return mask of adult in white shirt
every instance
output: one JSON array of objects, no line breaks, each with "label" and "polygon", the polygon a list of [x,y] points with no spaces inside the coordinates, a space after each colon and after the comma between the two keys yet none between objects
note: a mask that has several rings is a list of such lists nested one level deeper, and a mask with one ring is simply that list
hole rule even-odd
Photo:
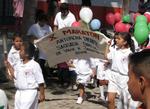
[{"label": "adult in white shirt", "polygon": [[[29,29],[27,33],[27,35],[33,36],[35,39],[38,39],[52,32],[52,31],[51,27],[47,24],[48,18],[47,20],[47,15],[43,13],[41,13],[38,18],[38,22],[32,25]],[[47,58],[44,52],[40,49],[39,50],[39,61],[38,59],[40,66],[41,66],[44,78],[45,80],[47,76],[47,75],[45,67],[45,63]]]},{"label": "adult in white shirt", "polygon": [[73,13],[69,11],[69,8],[68,3],[61,3],[60,8],[60,12],[57,13],[54,20],[54,31],[55,31],[62,28],[67,27],[71,27],[72,23],[76,21],[76,19]]}]

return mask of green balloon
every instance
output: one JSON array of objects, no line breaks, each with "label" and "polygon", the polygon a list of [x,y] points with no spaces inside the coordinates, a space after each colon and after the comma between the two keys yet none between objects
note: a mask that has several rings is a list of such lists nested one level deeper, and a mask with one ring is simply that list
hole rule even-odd
[{"label": "green balloon", "polygon": [[148,29],[150,30],[150,22],[148,25]]},{"label": "green balloon", "polygon": [[146,22],[142,21],[143,22],[137,22],[134,27],[134,29],[139,28],[144,28],[142,27],[147,28],[148,27]]},{"label": "green balloon", "polygon": [[148,28],[144,27],[145,28],[141,27],[143,28],[136,28],[134,31],[134,36],[137,42],[140,44],[144,43],[147,39],[148,37],[148,31],[149,33]]},{"label": "green balloon", "polygon": [[130,21],[130,15],[126,15],[122,17],[124,18],[122,19],[124,23],[129,23]]},{"label": "green balloon", "polygon": [[146,22],[147,24],[147,19],[144,15],[140,15],[136,17],[136,23],[139,22]]}]

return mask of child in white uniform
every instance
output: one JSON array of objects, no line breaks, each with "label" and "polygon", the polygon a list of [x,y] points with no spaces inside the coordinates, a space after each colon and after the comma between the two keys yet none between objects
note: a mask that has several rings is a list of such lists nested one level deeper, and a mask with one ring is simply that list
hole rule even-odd
[{"label": "child in white uniform", "polygon": [[8,109],[8,100],[5,92],[3,91],[5,90],[0,89],[0,109]]},{"label": "child in white uniform", "polygon": [[99,85],[100,93],[99,100],[101,100],[106,101],[106,97],[105,92],[106,92],[108,91],[104,89],[107,89],[107,87],[109,80],[109,70],[108,65],[106,67],[107,62],[108,63],[107,60],[102,59],[98,59],[97,62],[97,78],[99,81]]},{"label": "child in white uniform", "polygon": [[90,79],[93,73],[93,71],[92,71],[90,63],[91,63],[90,60],[91,59],[79,59],[76,61],[75,68],[76,66],[77,80],[79,91],[79,96],[76,103],[79,104],[81,104],[83,101],[85,93],[85,85],[86,85],[89,80],[90,82]]},{"label": "child in white uniform", "polygon": [[[21,64],[17,64],[16,68],[14,69],[8,61],[5,61],[5,64],[8,69],[15,79],[15,86],[17,89],[15,96],[15,109],[38,109],[38,98],[40,102],[44,101],[45,97],[44,90],[44,81],[42,73],[42,71],[39,65],[36,61],[32,60],[35,48],[34,45],[28,42],[22,44],[20,51],[20,56],[23,61]],[[38,95],[38,87],[40,92],[39,98]]]},{"label": "child in white uniform", "polygon": [[[111,78],[109,79],[108,90],[108,109],[115,109],[115,98],[118,93],[121,102],[122,99],[123,101],[123,105],[117,105],[117,108],[120,109],[126,109],[130,107],[129,105],[130,105],[129,101],[131,100],[132,101],[128,92],[128,88],[127,84],[128,78],[128,57],[130,53],[134,52],[134,44],[129,33],[116,33],[115,36],[115,40],[114,38],[115,44],[115,48],[110,51],[109,50],[107,46],[105,57],[106,56],[109,61],[110,61],[111,65]],[[132,109],[136,108],[137,107],[133,107]]]},{"label": "child in white uniform", "polygon": [[[20,48],[22,44],[22,39],[20,35],[19,34],[15,34],[13,38],[13,44],[8,54],[8,58],[7,58],[10,64],[15,68],[16,65],[20,63],[21,63],[20,55],[19,54]],[[9,74],[10,79],[12,79],[11,75]]]}]

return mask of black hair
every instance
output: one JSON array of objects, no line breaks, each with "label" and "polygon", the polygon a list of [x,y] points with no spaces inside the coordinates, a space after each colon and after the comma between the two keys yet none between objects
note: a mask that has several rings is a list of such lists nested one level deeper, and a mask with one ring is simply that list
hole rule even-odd
[{"label": "black hair", "polygon": [[47,14],[43,13],[39,14],[39,15],[37,20],[40,21],[46,21],[47,22],[48,21],[48,17]]},{"label": "black hair", "polygon": [[126,47],[127,46],[129,46],[132,52],[135,52],[135,49],[134,42],[131,37],[132,37],[130,33],[126,32],[116,32],[114,38],[114,44],[112,46],[116,45],[116,41],[115,40],[116,36],[118,36],[118,35],[122,37],[127,43]]},{"label": "black hair", "polygon": [[14,33],[12,39],[13,41],[18,37],[22,39],[22,35],[19,33]]},{"label": "black hair", "polygon": [[37,9],[35,15],[35,21],[36,23],[41,15],[42,13],[43,15],[44,11],[40,9]]},{"label": "black hair", "polygon": [[28,56],[29,59],[32,59],[34,57],[35,53],[35,49],[36,49],[34,45],[30,42],[28,41],[24,41],[23,44],[25,51],[25,52]]},{"label": "black hair", "polygon": [[61,13],[63,11],[68,11],[69,10],[69,6],[68,3],[61,3],[60,8]]},{"label": "black hair", "polygon": [[85,6],[89,6],[90,8],[91,4],[91,0],[82,0],[82,4],[80,5]]},{"label": "black hair", "polygon": [[150,78],[150,49],[145,49],[139,52],[134,53],[129,55],[129,65],[130,65],[132,70],[135,74],[137,77],[144,76],[146,76],[149,80]]}]

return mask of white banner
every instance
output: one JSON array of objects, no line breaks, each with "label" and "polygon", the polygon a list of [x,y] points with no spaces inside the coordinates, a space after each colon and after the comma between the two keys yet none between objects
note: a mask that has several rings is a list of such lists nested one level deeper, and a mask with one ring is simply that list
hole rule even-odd
[{"label": "white banner", "polygon": [[52,66],[62,62],[68,61],[69,59],[82,58],[96,57],[97,58],[104,58],[104,52],[106,44],[105,41],[104,42],[106,36],[103,34],[98,34],[94,32],[82,29],[82,28],[67,27],[52,33],[36,41],[35,43],[38,47],[38,48],[42,50],[46,53],[48,60],[49,66]]}]

